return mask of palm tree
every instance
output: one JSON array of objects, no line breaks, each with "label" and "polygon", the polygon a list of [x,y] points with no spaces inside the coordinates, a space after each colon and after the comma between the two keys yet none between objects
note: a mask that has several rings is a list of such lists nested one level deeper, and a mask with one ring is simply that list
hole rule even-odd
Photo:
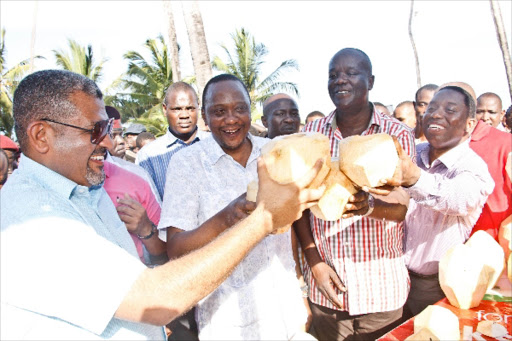
[{"label": "palm tree", "polygon": [[[256,110],[256,104],[262,105],[263,102],[275,92],[289,92],[299,97],[299,92],[296,84],[292,82],[281,81],[279,80],[283,72],[292,69],[299,70],[298,63],[292,59],[286,60],[269,75],[261,81],[261,66],[264,62],[264,57],[269,53],[264,44],[256,42],[253,36],[245,29],[242,28],[231,35],[235,48],[232,54],[225,44],[221,45],[228,57],[228,63],[222,61],[220,57],[215,56],[212,63],[214,69],[234,75],[243,81],[249,91],[252,104],[251,110],[254,114]],[[252,115],[254,120],[258,118],[257,115]]]},{"label": "palm tree", "polygon": [[[182,1],[181,3],[189,40],[190,49],[193,62],[195,77],[195,83],[197,87],[198,98],[202,98],[202,92],[208,80],[212,78],[212,69],[205,35],[203,22],[198,2],[194,0],[195,1]],[[206,130],[206,124],[202,118],[203,117],[198,117],[198,126],[200,130]]]},{"label": "palm tree", "polygon": [[[105,103],[117,107],[122,114],[123,121],[130,120],[130,121],[143,120],[141,123],[159,127],[161,122],[165,122],[163,114],[162,105],[166,88],[173,83],[171,60],[169,55],[167,46],[162,35],[160,35],[155,39],[147,39],[144,46],[149,52],[151,58],[148,60],[140,53],[136,51],[129,51],[123,56],[129,63],[126,73],[122,75],[106,90]],[[113,92],[116,95],[109,95]],[[151,123],[150,120],[157,120]],[[154,134],[159,132],[152,131]]]},{"label": "palm tree", "polygon": [[[5,60],[6,51],[5,44],[5,29],[2,29],[0,43],[0,131],[4,133],[7,137],[12,137],[14,128],[14,121],[12,111],[12,102],[14,93],[19,83],[30,70],[30,58],[22,61],[10,69],[6,69]],[[38,56],[33,57],[37,59],[44,57]]]},{"label": "palm tree", "polygon": [[198,2],[194,0],[195,1],[182,1],[181,3],[189,40],[191,54],[193,62],[199,99],[201,98],[204,87],[208,81],[212,76],[212,70],[204,29],[201,13],[199,7]]},{"label": "palm tree", "polygon": [[168,19],[168,27],[169,49],[171,57],[171,64],[172,68],[173,82],[177,82],[181,80],[181,75],[179,59],[179,46],[177,42],[177,38],[175,25],[174,20],[174,15],[172,7],[170,0],[164,0],[164,8],[166,12]]},{"label": "palm tree", "polygon": [[102,75],[103,66],[107,59],[102,59],[97,65],[95,62],[91,45],[84,47],[80,45],[75,41],[71,39],[68,39],[69,49],[69,53],[62,50],[53,50],[56,60],[56,64],[63,68],[64,70],[68,70],[85,76],[97,82],[101,79]]},{"label": "palm tree", "polygon": [[416,73],[417,83],[417,87],[420,88],[421,86],[421,79],[420,70],[419,59],[417,50],[412,30],[412,21],[414,14],[414,0],[411,0],[410,12],[409,16],[408,29],[409,36],[413,50],[415,59]]},{"label": "palm tree", "polygon": [[510,53],[508,46],[506,34],[503,23],[499,2],[495,0],[490,0],[491,10],[496,30],[498,41],[501,49],[507,77],[510,97],[512,98],[512,65]]}]

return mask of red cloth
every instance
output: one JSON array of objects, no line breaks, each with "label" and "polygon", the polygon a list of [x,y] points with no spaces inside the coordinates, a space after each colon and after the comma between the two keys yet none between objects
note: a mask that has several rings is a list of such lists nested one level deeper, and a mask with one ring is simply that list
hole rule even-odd
[{"label": "red cloth", "polygon": [[18,151],[19,149],[18,145],[8,137],[4,135],[0,135],[0,148],[3,149],[13,150]]},{"label": "red cloth", "polygon": [[505,167],[508,156],[511,152],[512,148],[512,134],[500,131],[488,125],[482,121],[479,121],[471,137],[470,143],[470,147],[487,163],[489,171],[495,183],[495,187],[484,206],[480,217],[472,230],[472,234],[479,230],[483,230],[487,232],[497,240],[501,222],[507,217],[512,214],[512,188],[511,181],[506,171]]}]

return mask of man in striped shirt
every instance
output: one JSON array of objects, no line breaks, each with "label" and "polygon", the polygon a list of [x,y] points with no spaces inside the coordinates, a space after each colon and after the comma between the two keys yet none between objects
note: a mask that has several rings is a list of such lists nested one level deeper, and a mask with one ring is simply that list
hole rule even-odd
[{"label": "man in striped shirt", "polygon": [[161,199],[163,199],[166,179],[166,174],[168,165],[173,155],[180,150],[191,145],[210,134],[200,130],[197,125],[199,105],[197,95],[194,89],[188,84],[184,82],[176,82],[169,86],[166,92],[163,104],[163,108],[169,125],[166,134],[145,146],[137,153],[136,163],[145,169],[151,176],[158,190]]},{"label": "man in striped shirt", "polygon": [[[403,256],[403,226],[399,222],[405,218],[407,198],[403,190],[395,189],[386,197],[372,196],[361,191],[355,194],[346,207],[347,211],[339,221],[325,221],[307,213],[300,219],[297,230],[308,264],[304,269],[309,288],[310,305],[314,316],[313,325],[319,340],[374,339],[383,334],[399,322],[409,289],[409,279]],[[306,125],[304,130],[319,132],[329,137],[331,145],[331,157],[339,157],[338,143],[344,138],[355,135],[365,135],[385,133],[395,136],[406,153],[414,160],[415,154],[414,138],[409,128],[395,119],[379,112],[369,100],[369,93],[374,83],[371,62],[365,53],[357,49],[348,48],[341,50],[334,55],[329,64],[328,90],[336,109],[324,118],[316,120]]]}]

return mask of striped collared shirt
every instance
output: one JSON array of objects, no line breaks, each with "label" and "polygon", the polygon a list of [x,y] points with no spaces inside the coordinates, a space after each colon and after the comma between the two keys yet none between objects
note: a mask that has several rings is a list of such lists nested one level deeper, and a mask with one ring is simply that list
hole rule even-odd
[{"label": "striped collared shirt", "polygon": [[176,153],[180,150],[189,146],[211,134],[198,129],[196,136],[193,141],[188,144],[177,138],[167,129],[166,134],[158,138],[154,141],[144,146],[137,154],[136,163],[146,170],[152,178],[157,188],[159,195],[163,200],[166,178],[167,168],[172,157]]},{"label": "striped collared shirt", "polygon": [[[382,220],[377,220],[367,217],[356,216],[336,221],[324,221],[311,214],[311,228],[318,251],[324,261],[335,270],[347,289],[345,293],[337,290],[343,308],[339,309],[327,300],[318,290],[310,269],[306,264],[304,271],[305,278],[309,286],[309,296],[312,302],[332,309],[348,311],[352,315],[389,311],[402,307],[406,300],[409,289],[409,280],[403,254],[403,224]],[[374,109],[369,126],[361,135],[384,133],[396,136],[404,151],[414,159],[415,155],[415,143],[411,130],[395,119],[381,113]],[[339,143],[343,138],[336,124],[336,110],[325,117],[312,122],[305,126],[304,131],[321,132],[330,139],[332,157],[339,157]]]}]

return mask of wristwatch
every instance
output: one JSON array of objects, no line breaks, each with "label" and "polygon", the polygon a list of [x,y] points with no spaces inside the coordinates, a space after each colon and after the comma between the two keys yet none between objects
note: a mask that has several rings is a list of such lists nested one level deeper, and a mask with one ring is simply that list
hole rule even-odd
[{"label": "wristwatch", "polygon": [[374,203],[375,200],[372,194],[369,194],[368,197],[368,211],[362,216],[368,216],[373,212],[374,208],[375,202]]}]

